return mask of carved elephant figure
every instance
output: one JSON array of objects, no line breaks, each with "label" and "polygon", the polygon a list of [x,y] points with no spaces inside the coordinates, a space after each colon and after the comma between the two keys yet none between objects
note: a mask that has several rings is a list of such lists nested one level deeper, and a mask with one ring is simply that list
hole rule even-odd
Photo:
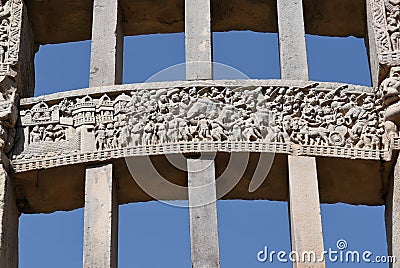
[{"label": "carved elephant figure", "polygon": [[192,105],[187,112],[187,119],[192,119],[201,115],[212,115],[210,114],[218,115],[218,108],[216,104],[208,98],[204,98],[199,100]]}]

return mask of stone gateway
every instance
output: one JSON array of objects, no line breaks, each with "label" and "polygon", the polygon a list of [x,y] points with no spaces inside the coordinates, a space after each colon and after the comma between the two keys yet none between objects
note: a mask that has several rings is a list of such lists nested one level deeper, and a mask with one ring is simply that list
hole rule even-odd
[{"label": "stone gateway", "polygon": [[[389,255],[400,257],[400,161],[398,155],[400,145],[400,0],[288,0],[266,1],[173,0],[167,5],[159,1],[95,0],[46,0],[0,0],[0,267],[18,268],[18,221],[21,213],[47,213],[84,207],[84,268],[117,268],[118,206],[125,203],[149,201],[157,198],[134,181],[140,177],[150,185],[153,172],[158,172],[169,183],[186,186],[178,190],[153,184],[161,200],[189,200],[192,264],[194,268],[220,268],[218,232],[217,199],[262,199],[288,201],[291,232],[292,250],[299,253],[324,251],[320,203],[342,203],[386,206],[386,221]],[[213,80],[212,31],[249,30],[264,32],[278,32],[281,67],[281,80]],[[186,80],[122,85],[123,37],[129,35],[178,32],[185,32],[186,60]],[[365,37],[368,53],[373,87],[315,81],[309,81],[305,33],[324,35]],[[91,39],[90,88],[34,97],[34,57],[39,45]],[[221,174],[238,177],[238,181],[222,196]],[[293,262],[293,268],[325,267],[325,263],[310,260],[306,262]],[[187,170],[178,169],[167,160],[172,155],[181,155]],[[231,163],[239,154],[247,157],[243,167]],[[129,161],[140,163],[131,168]],[[251,181],[256,177],[261,177],[261,182]]]}]

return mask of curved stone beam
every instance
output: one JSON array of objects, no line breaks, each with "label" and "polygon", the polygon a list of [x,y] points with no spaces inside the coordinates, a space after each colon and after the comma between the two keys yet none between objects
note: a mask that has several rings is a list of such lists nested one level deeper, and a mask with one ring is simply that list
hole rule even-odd
[{"label": "curved stone beam", "polygon": [[132,156],[206,152],[258,152],[281,153],[293,155],[324,156],[357,159],[390,160],[393,142],[384,138],[384,121],[381,100],[373,88],[343,84],[276,80],[235,80],[223,81],[161,82],[85,89],[20,100],[20,124],[17,129],[18,141],[11,154],[14,169],[16,173],[32,170],[73,164],[95,162]]}]

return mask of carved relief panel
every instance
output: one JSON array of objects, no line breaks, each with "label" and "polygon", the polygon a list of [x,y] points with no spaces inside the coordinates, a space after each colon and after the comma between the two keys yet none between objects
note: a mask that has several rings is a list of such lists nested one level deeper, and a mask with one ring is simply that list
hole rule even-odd
[{"label": "carved relief panel", "polygon": [[396,0],[373,0],[375,1],[370,1],[373,19],[373,25],[375,33],[375,41],[377,49],[379,61],[382,64],[392,66],[400,64],[400,1]]},{"label": "carved relief panel", "polygon": [[132,155],[182,152],[182,145],[189,146],[207,145],[210,151],[220,150],[229,151],[236,147],[246,151],[262,151],[372,159],[389,158],[390,142],[385,136],[384,112],[381,99],[373,92],[369,92],[362,87],[350,89],[348,85],[338,85],[333,88],[327,83],[310,83],[303,85],[276,85],[242,86],[238,85],[222,86],[202,85],[198,81],[198,85],[139,90],[127,90],[121,87],[121,91],[114,91],[102,94],[97,93],[51,101],[51,105],[44,101],[22,106],[20,112],[21,124],[19,133],[23,133],[24,146],[16,146],[20,150],[13,150],[14,164],[46,159],[64,154],[91,152],[84,148],[93,148],[93,152],[116,151],[123,156],[130,147]]}]

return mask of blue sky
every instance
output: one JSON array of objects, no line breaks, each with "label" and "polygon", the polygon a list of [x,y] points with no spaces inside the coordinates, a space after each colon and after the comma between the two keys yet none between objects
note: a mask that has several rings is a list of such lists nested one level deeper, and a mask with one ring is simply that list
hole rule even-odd
[{"label": "blue sky", "polygon": [[[166,268],[190,267],[189,215],[187,209],[174,207],[157,202],[148,202],[120,206],[119,238],[119,267]],[[257,253],[266,246],[272,250],[281,250],[290,251],[290,245],[287,203],[266,201],[218,201],[220,251],[222,268],[292,267],[290,263],[261,263],[257,261]],[[82,267],[83,224],[83,210],[79,209],[71,212],[59,212],[47,215],[22,215],[20,219],[20,268],[67,268]],[[336,242],[340,239],[346,239],[349,249],[363,251],[368,250],[377,255],[387,255],[384,221],[384,207],[353,206],[341,204],[321,206],[325,248],[336,248]],[[307,36],[310,80],[319,81],[336,81],[370,86],[369,72],[365,46],[363,39]],[[214,51],[214,61],[234,67],[253,79],[279,79],[279,59],[277,35],[248,32],[230,32],[228,33],[215,33],[213,37]],[[36,56],[36,95],[42,95],[60,91],[87,87],[89,75],[90,41],[76,43],[42,46]],[[166,68],[184,62],[184,34],[175,34],[129,37],[125,38],[124,67],[124,83],[144,82],[154,74]],[[388,267],[388,264],[354,264],[328,263],[327,267]]]}]

